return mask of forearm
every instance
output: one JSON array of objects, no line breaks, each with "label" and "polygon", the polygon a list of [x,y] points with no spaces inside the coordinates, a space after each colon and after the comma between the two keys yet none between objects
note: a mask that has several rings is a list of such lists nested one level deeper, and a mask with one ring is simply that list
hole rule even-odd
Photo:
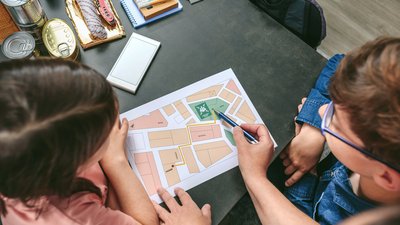
[{"label": "forearm", "polygon": [[118,162],[112,165],[108,164],[102,164],[104,170],[117,196],[118,202],[121,208],[120,210],[125,213],[131,216],[136,220],[142,224],[160,224],[154,208],[146,192],[141,183],[132,170],[126,160]]},{"label": "forearm", "polygon": [[264,177],[260,177],[256,178],[251,178],[245,179],[246,186],[249,193],[251,197],[257,212],[262,224],[272,224],[277,225],[281,224],[285,225],[290,224],[318,224],[313,220],[294,206],[271,182]]}]

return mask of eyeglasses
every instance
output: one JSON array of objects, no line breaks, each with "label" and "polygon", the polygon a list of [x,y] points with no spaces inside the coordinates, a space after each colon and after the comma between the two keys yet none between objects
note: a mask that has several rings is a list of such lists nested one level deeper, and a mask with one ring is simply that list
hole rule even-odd
[{"label": "eyeglasses", "polygon": [[328,104],[328,105],[325,111],[322,119],[321,128],[322,135],[326,136],[326,132],[338,139],[357,150],[358,151],[367,156],[384,164],[400,173],[400,168],[379,158],[373,154],[369,151],[365,150],[357,145],[346,139],[340,135],[329,129],[334,113],[334,105],[332,101]]}]

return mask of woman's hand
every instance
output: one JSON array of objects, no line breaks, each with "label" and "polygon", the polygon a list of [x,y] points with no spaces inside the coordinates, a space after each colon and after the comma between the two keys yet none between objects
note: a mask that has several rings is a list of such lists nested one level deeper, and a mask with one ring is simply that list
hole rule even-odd
[{"label": "woman's hand", "polygon": [[167,206],[170,212],[165,209],[153,201],[153,204],[160,219],[162,225],[211,225],[211,208],[209,204],[205,205],[200,209],[187,193],[181,188],[176,188],[175,193],[179,198],[182,205],[178,204],[176,201],[165,189],[162,188],[158,190],[158,194]]},{"label": "woman's hand", "polygon": [[[240,127],[236,127],[233,129],[234,133],[234,137],[237,147],[238,151],[239,167],[243,177],[245,181],[249,178],[253,178],[257,179],[261,178],[265,180],[267,168],[272,158],[273,154],[273,143],[270,137],[268,129],[264,125],[260,124],[254,125],[247,124],[242,124]],[[256,144],[250,144],[244,136],[242,128],[247,131],[255,135],[259,142]]]},{"label": "woman's hand", "polygon": [[121,125],[119,119],[120,118],[117,118],[107,140],[107,144],[105,152],[100,162],[103,167],[107,164],[112,164],[117,163],[126,162],[127,160],[125,153],[125,143],[128,131],[128,123],[127,119],[123,119]]}]

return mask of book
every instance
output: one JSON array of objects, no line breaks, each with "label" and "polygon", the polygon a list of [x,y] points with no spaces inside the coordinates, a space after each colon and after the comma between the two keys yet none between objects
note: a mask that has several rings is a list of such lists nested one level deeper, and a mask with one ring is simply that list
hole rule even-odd
[{"label": "book", "polygon": [[178,7],[178,1],[176,0],[171,0],[164,2],[165,3],[155,4],[155,5],[139,9],[145,20],[147,20],[161,14],[174,8]]},{"label": "book", "polygon": [[177,0],[178,2],[178,7],[165,12],[161,14],[147,20],[145,20],[145,19],[136,5],[133,1],[134,0],[120,0],[120,2],[134,28],[138,28],[145,25],[155,21],[173,14],[182,11],[183,7],[181,3]]}]

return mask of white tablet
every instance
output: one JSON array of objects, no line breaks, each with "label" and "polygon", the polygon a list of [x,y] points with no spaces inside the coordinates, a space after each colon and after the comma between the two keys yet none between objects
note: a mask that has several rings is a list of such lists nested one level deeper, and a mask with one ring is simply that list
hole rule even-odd
[{"label": "white tablet", "polygon": [[132,32],[132,34],[113,67],[107,77],[107,79],[112,85],[130,92],[135,93],[141,81],[152,61],[158,50],[160,46],[160,42],[154,40],[138,34]]}]

